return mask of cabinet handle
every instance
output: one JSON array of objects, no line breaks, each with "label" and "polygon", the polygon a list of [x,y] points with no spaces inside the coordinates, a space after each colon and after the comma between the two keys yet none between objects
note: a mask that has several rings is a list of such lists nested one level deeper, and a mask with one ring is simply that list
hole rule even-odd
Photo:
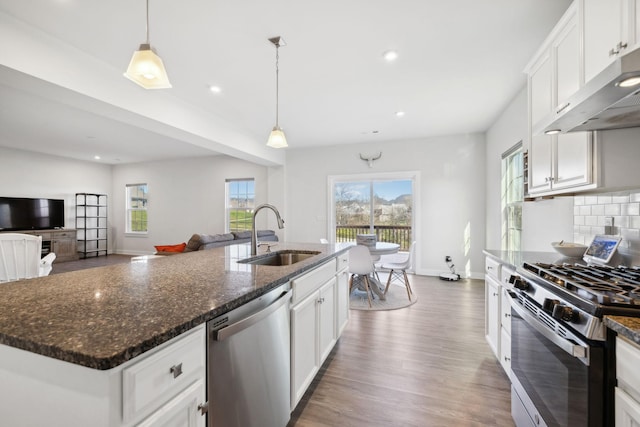
[{"label": "cabinet handle", "polygon": [[176,378],[182,374],[182,363],[180,363],[180,364],[172,366],[170,369],[170,373],[172,373],[174,378]]},{"label": "cabinet handle", "polygon": [[506,362],[508,362],[512,359],[506,356],[504,356],[505,363]]},{"label": "cabinet handle", "polygon": [[208,402],[204,402],[206,403],[199,404],[197,408],[200,412],[200,413],[203,417],[207,412],[208,414]]},{"label": "cabinet handle", "polygon": [[616,55],[620,52],[619,51],[614,49],[613,47],[609,52],[609,57],[611,57]]},{"label": "cabinet handle", "polygon": [[491,270],[494,268],[491,266],[487,266],[487,270]]},{"label": "cabinet handle", "polygon": [[570,104],[568,101],[567,103],[563,105],[558,107],[556,111],[556,114],[559,114],[571,105]]},{"label": "cabinet handle", "polygon": [[622,50],[627,48],[628,44],[625,42],[619,42],[616,47],[619,53]]},{"label": "cabinet handle", "polygon": [[498,296],[498,293],[495,293],[494,291],[493,296]]},{"label": "cabinet handle", "polygon": [[511,317],[511,314],[507,313],[504,314],[505,318],[507,318]]}]

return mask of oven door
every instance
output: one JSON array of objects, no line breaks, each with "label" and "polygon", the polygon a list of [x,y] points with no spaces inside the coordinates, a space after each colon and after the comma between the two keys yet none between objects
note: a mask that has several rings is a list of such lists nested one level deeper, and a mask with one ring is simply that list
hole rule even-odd
[{"label": "oven door", "polygon": [[[604,382],[602,377],[604,366],[602,362],[603,348],[588,344],[575,335],[560,322],[553,318],[536,305],[525,299],[520,301],[512,300],[511,367],[512,371],[513,389],[517,396],[512,396],[512,400],[520,405],[512,405],[514,411],[525,407],[527,414],[517,413],[512,414],[519,426],[524,425],[542,426],[593,427],[603,425],[603,410]],[[523,422],[518,420],[531,420],[531,423]]]}]

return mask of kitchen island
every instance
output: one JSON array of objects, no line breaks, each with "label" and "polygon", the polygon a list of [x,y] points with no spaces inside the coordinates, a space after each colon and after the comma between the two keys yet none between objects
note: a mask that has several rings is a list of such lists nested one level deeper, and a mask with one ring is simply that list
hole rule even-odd
[{"label": "kitchen island", "polygon": [[[157,352],[187,342],[192,344],[176,353],[193,354],[197,372],[189,372],[186,365],[171,372],[180,380],[202,374],[206,338],[204,332],[206,322],[244,304],[293,279],[324,265],[346,251],[349,247],[316,244],[281,243],[271,250],[291,250],[314,251],[318,254],[294,264],[285,266],[254,265],[237,262],[249,256],[248,245],[238,245],[86,270],[3,284],[0,288],[0,392],[3,397],[0,407],[0,425],[8,412],[13,414],[10,420],[15,421],[16,413],[23,412],[25,421],[34,416],[31,404],[43,405],[48,425],[57,425],[55,412],[68,421],[70,412],[79,411],[78,419],[96,419],[95,425],[135,425],[144,417],[131,408],[131,416],[127,418],[126,377],[137,361]],[[192,348],[201,349],[201,354],[190,353]],[[38,390],[42,395],[31,395]],[[124,396],[119,395],[124,386]],[[180,369],[187,371],[181,376]]]}]

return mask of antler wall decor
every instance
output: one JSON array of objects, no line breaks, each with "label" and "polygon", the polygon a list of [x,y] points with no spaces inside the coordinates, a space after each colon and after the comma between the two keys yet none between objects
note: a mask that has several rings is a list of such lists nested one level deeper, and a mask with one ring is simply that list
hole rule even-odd
[{"label": "antler wall decor", "polygon": [[360,159],[368,162],[369,169],[373,167],[373,162],[381,158],[382,154],[382,152],[379,152],[376,156],[364,157],[360,152]]}]

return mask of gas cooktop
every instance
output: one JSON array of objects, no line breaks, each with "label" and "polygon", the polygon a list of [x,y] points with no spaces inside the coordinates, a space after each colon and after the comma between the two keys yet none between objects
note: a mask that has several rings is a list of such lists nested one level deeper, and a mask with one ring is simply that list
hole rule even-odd
[{"label": "gas cooktop", "polygon": [[524,263],[523,267],[528,273],[543,279],[551,285],[564,290],[601,306],[617,306],[640,310],[640,268],[636,267],[631,268],[574,264],[564,264],[560,265],[539,263]]}]

